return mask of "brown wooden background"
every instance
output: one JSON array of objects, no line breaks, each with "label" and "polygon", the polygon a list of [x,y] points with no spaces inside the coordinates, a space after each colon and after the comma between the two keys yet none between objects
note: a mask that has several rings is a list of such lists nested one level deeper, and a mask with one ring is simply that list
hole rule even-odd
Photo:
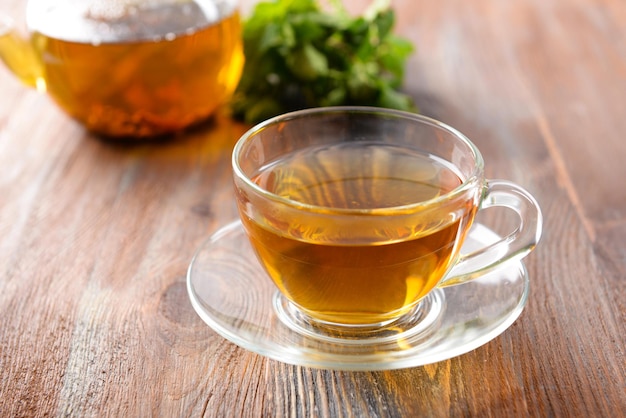
[{"label": "brown wooden background", "polygon": [[[424,367],[384,372],[335,372],[289,366],[242,350],[208,329],[192,310],[185,289],[185,272],[193,252],[210,232],[235,216],[229,173],[229,156],[233,144],[246,127],[221,116],[211,125],[167,143],[127,147],[100,142],[60,112],[48,98],[23,87],[0,67],[0,416],[485,416],[626,417],[626,285],[626,2],[619,0],[395,0],[398,33],[411,39],[419,49],[409,63],[406,86],[424,113],[456,126],[483,150],[489,177],[507,178],[521,184],[536,196],[545,214],[543,241],[526,261],[532,282],[530,301],[520,319],[501,336],[467,355]],[[23,0],[3,0],[0,10],[22,17]],[[356,10],[362,2],[349,1]]]}]

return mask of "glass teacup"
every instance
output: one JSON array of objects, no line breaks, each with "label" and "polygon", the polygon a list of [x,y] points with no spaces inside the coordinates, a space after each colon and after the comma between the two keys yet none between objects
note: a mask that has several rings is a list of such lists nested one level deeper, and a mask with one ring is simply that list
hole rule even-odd
[{"label": "glass teacup", "polygon": [[[507,262],[523,258],[535,247],[541,235],[542,217],[538,204],[528,192],[512,182],[485,179],[481,154],[474,144],[457,130],[427,117],[393,110],[363,107],[338,107],[309,109],[280,116],[261,123],[244,134],[235,147],[232,160],[238,208],[244,229],[261,264],[286,301],[279,313],[286,321],[307,323],[322,329],[359,334],[367,330],[380,330],[413,316],[419,303],[435,289],[472,280]],[[519,225],[512,233],[492,244],[464,255],[460,250],[479,210],[496,206],[508,208],[519,214]]]}]

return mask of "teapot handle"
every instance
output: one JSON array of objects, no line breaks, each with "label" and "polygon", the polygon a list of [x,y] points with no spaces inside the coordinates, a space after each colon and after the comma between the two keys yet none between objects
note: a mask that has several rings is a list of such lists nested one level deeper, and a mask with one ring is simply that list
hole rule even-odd
[{"label": "teapot handle", "polygon": [[10,71],[26,85],[35,88],[40,91],[45,91],[46,87],[45,80],[43,76],[43,65],[35,49],[30,40],[19,35],[13,23],[12,19],[4,14],[0,13],[0,59]]}]

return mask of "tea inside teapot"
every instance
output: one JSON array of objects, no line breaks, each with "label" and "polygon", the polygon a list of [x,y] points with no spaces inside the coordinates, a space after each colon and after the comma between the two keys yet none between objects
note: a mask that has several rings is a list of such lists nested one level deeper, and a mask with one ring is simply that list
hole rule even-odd
[{"label": "tea inside teapot", "polygon": [[46,90],[65,111],[86,125],[88,129],[108,136],[145,137],[174,132],[207,118],[231,95],[239,80],[243,63],[239,15],[233,0],[31,0],[27,7],[27,25],[31,33],[31,42],[39,72],[38,87]]}]

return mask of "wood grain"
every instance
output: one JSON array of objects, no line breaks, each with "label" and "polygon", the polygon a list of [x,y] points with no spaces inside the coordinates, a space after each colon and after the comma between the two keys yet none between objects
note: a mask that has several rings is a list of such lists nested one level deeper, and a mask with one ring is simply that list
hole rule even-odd
[{"label": "wood grain", "polygon": [[[55,416],[426,416],[437,417],[460,416],[626,416],[626,189],[624,185],[626,150],[626,3],[620,0],[519,0],[431,1],[395,0],[398,33],[411,39],[419,49],[409,62],[405,90],[414,96],[422,112],[457,127],[471,138],[484,154],[488,177],[510,179],[526,187],[538,200],[545,215],[543,240],[526,261],[532,283],[530,300],[520,319],[501,336],[469,354],[424,367],[382,372],[338,372],[291,366],[253,354],[231,344],[206,327],[190,306],[185,287],[185,271],[195,250],[210,232],[235,216],[229,170],[231,146],[246,128],[221,114],[212,123],[172,141],[132,146],[111,144],[92,137],[44,96],[20,86],[4,68],[0,68],[0,403],[0,417]],[[22,16],[23,1],[3,1],[0,11]],[[252,0],[241,4],[248,11]]]}]

